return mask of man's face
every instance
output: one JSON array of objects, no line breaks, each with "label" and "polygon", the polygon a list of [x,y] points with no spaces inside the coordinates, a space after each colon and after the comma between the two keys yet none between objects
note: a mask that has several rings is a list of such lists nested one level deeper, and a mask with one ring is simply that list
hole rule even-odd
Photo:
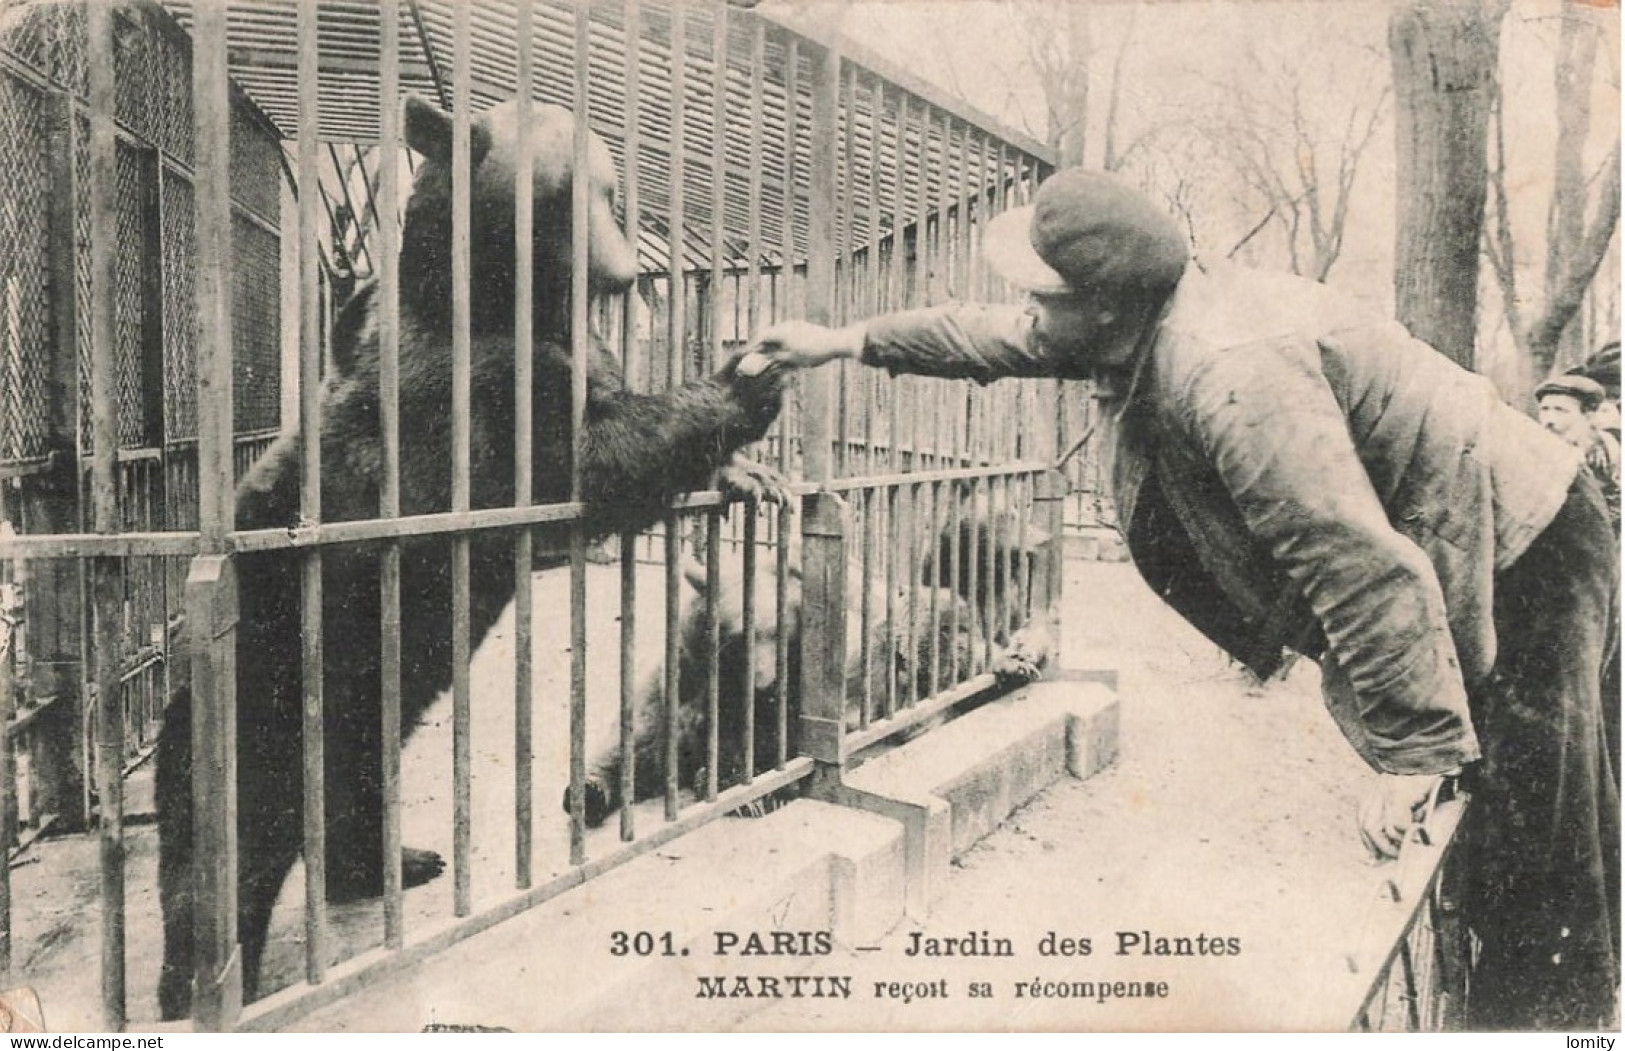
[{"label": "man's face", "polygon": [[1576,446],[1583,446],[1587,441],[1591,427],[1590,422],[1579,400],[1570,396],[1561,394],[1547,394],[1539,400],[1538,419],[1544,427]]},{"label": "man's face", "polygon": [[1085,371],[1125,365],[1133,350],[1133,340],[1126,338],[1114,314],[1095,300],[1073,293],[1031,293],[1026,313],[1034,319],[1033,332],[1044,343],[1052,347]]}]

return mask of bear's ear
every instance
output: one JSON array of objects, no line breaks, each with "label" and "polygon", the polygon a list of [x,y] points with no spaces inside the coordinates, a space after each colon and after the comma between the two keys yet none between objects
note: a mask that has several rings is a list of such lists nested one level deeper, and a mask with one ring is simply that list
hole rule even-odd
[{"label": "bear's ear", "polygon": [[[408,95],[404,104],[405,144],[429,160],[448,165],[451,161],[453,138],[453,122],[451,117],[432,104],[415,95]],[[471,122],[470,137],[470,169],[477,169],[489,150],[491,143],[491,132],[482,119]]]},{"label": "bear's ear", "polygon": [[408,95],[404,103],[404,133],[406,145],[431,160],[449,164],[452,148],[452,121],[450,116],[418,96]]}]

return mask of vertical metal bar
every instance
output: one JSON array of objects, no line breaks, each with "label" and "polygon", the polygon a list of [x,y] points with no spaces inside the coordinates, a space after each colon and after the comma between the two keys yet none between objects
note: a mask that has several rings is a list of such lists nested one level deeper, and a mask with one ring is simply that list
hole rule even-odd
[{"label": "vertical metal bar", "polygon": [[681,631],[680,575],[681,520],[674,511],[665,517],[665,645],[663,677],[664,759],[664,815],[667,822],[676,820],[679,809],[678,747],[679,671]]},{"label": "vertical metal bar", "polygon": [[860,688],[860,727],[867,728],[872,720],[875,688],[872,674],[874,662],[873,644],[874,636],[874,578],[876,555],[874,527],[877,519],[875,496],[877,491],[871,489],[858,490],[861,563],[860,634],[859,644],[862,673]]},{"label": "vertical metal bar", "polygon": [[[639,176],[641,145],[641,62],[643,29],[640,0],[626,0],[624,13],[626,48],[624,71],[626,89],[623,144],[624,166],[623,177],[624,227],[634,247],[635,257],[641,256],[641,210]],[[623,297],[622,338],[623,361],[632,362],[637,346],[637,306],[639,299],[635,288]]]},{"label": "vertical metal bar", "polygon": [[[841,142],[836,164],[835,199],[836,204],[835,287],[830,323],[845,324],[853,320],[856,304],[857,270],[856,229],[856,66],[848,64],[842,77],[837,98],[837,117],[841,134]],[[844,477],[852,473],[853,441],[853,406],[854,364],[842,361],[835,372],[834,410],[835,476]]]},{"label": "vertical metal bar", "polygon": [[[789,633],[780,629],[775,634],[775,674],[776,692],[774,718],[775,769],[784,769],[788,760],[788,703],[790,687],[789,644]],[[776,588],[775,593],[775,623],[781,626],[789,622],[790,567],[790,534],[795,525],[795,514],[788,500],[778,511],[778,541],[775,551]]]},{"label": "vertical metal bar", "polygon": [[1062,597],[1062,555],[1064,499],[1067,488],[1064,477],[1057,471],[1047,470],[1035,479],[1034,498],[1034,516],[1048,535],[1045,545],[1046,549],[1035,556],[1035,573],[1041,576],[1033,582],[1033,603],[1042,603],[1041,608],[1034,611],[1035,621],[1041,614],[1049,640],[1059,640],[1059,607]]},{"label": "vertical metal bar", "polygon": [[713,95],[712,120],[713,150],[710,243],[710,278],[708,285],[709,354],[708,369],[713,370],[720,364],[722,355],[721,291],[724,279],[723,255],[724,247],[726,192],[726,174],[730,166],[727,157],[728,108],[727,102],[728,40],[728,5],[715,3],[712,7],[713,27],[712,51],[713,67]]},{"label": "vertical metal bar", "polygon": [[765,24],[760,18],[751,20],[749,143],[749,158],[747,218],[747,328],[753,337],[761,325],[761,286],[762,224],[765,52]]},{"label": "vertical metal bar", "polygon": [[[572,368],[571,397],[571,498],[580,503],[585,497],[583,481],[586,447],[586,405],[588,360],[591,334],[589,319],[589,261],[591,253],[588,211],[592,188],[590,176],[589,76],[591,4],[582,0],[575,5],[572,103],[575,110],[572,140],[572,217],[571,336]],[[587,647],[586,602],[586,525],[580,517],[571,520],[569,541],[571,673],[570,710],[570,758],[572,786],[585,783]],[[585,862],[585,841],[572,841],[572,864]]]},{"label": "vertical metal bar", "polygon": [[[621,756],[628,757],[636,756],[636,735],[635,726],[638,698],[636,676],[637,630],[636,615],[637,565],[635,539],[636,533],[622,533],[620,544],[620,573],[621,595],[620,620],[620,700],[619,719]],[[621,764],[620,797],[622,801],[620,813],[620,833],[623,841],[630,842],[635,838],[633,801],[636,797],[635,772],[638,764],[629,758]]]},{"label": "vertical metal bar", "polygon": [[[673,0],[670,6],[671,31],[669,40],[671,117],[669,146],[668,197],[668,351],[671,380],[674,386],[682,381],[686,353],[685,288],[684,263],[686,232],[684,185],[685,174],[686,66],[686,12],[683,0]],[[678,812],[678,707],[680,702],[678,674],[680,619],[678,563],[682,541],[682,520],[674,513],[666,521],[666,658],[664,692],[665,742],[665,774],[664,813],[668,822],[676,819]]]},{"label": "vertical metal bar", "polygon": [[[904,500],[900,529],[899,546],[902,553],[903,572],[912,578],[917,576],[922,563],[921,552],[916,550],[917,539],[927,533],[920,519],[921,487],[917,484],[909,484],[905,495],[900,486],[899,497]],[[918,620],[920,588],[912,580],[906,590],[904,643],[910,674],[905,684],[900,704],[906,707],[915,703],[918,698],[918,685],[920,677]],[[934,553],[928,553],[925,557],[934,558]],[[917,424],[918,416],[917,411],[914,415]]]},{"label": "vertical metal bar", "polygon": [[200,0],[195,8],[192,71],[196,164],[194,189],[197,311],[198,517],[202,555],[192,561],[185,587],[187,632],[191,637],[193,859],[192,864],[194,964],[192,979],[194,1026],[219,1032],[233,1027],[241,1008],[242,980],[237,925],[236,627],[238,594],[232,562],[225,554],[226,538],[233,527],[233,439],[231,325],[229,157],[230,116],[225,0]]},{"label": "vertical metal bar", "polygon": [[[870,85],[870,133],[867,160],[868,178],[868,242],[866,254],[866,284],[864,300],[864,317],[874,317],[882,310],[881,227],[880,173],[881,167],[882,120],[884,112],[884,95],[880,78],[872,78]],[[879,415],[879,385],[884,373],[875,369],[861,369],[861,375],[865,393],[864,426],[866,453],[866,473],[873,474],[876,469],[877,422]]]},{"label": "vertical metal bar", "polygon": [[844,726],[845,645],[844,632],[847,593],[846,547],[849,522],[846,505],[836,493],[822,491],[806,496],[806,512],[803,524],[803,578],[800,743],[801,751],[822,763],[840,765],[846,757]]},{"label": "vertical metal bar", "polygon": [[[784,73],[786,94],[784,164],[782,255],[779,276],[779,296],[782,306],[778,312],[778,319],[795,316],[796,198],[799,89],[799,48],[797,38],[791,37],[786,40],[785,68]],[[792,461],[791,414],[781,413],[777,426],[779,449],[779,470],[790,475]],[[788,504],[780,510],[779,521],[782,537],[790,522]],[[781,591],[787,578],[781,570],[779,577]]]},{"label": "vertical metal bar", "polygon": [[[839,52],[827,50],[814,54],[812,114],[806,317],[813,322],[828,325],[834,320],[837,295],[835,266],[836,230],[837,131],[841,61]],[[830,418],[835,392],[834,377],[829,369],[811,370],[802,377],[804,395],[803,450],[806,478],[822,482],[832,478]]]},{"label": "vertical metal bar", "polygon": [[1018,500],[1020,512],[1015,528],[1016,541],[1019,545],[1019,556],[1014,569],[1014,578],[1011,585],[1014,591],[1015,615],[1013,619],[1016,625],[1025,624],[1032,618],[1034,607],[1031,598],[1031,577],[1033,561],[1040,554],[1029,546],[1028,539],[1034,528],[1033,517],[1035,508],[1034,501],[1037,479],[1037,475],[1023,475]]},{"label": "vertical metal bar", "polygon": [[[302,437],[301,516],[307,523],[321,520],[321,435],[320,415],[321,295],[317,256],[319,236],[318,107],[318,14],[314,5],[302,5],[298,12],[298,142],[299,229],[301,339],[300,344],[300,426]],[[326,968],[325,817],[324,719],[323,715],[322,554],[318,547],[302,556],[303,786],[304,826],[306,961],[307,981],[321,982]]]},{"label": "vertical metal bar", "polygon": [[[1004,562],[1005,540],[1004,524],[1008,513],[1008,497],[1007,478],[989,479],[984,484],[987,511],[986,522],[979,521],[977,547],[982,556],[981,597],[982,642],[980,668],[991,667],[996,636],[1006,630],[1007,622],[1000,618],[998,600],[1002,592],[1000,563]],[[979,592],[972,590],[973,598]]]},{"label": "vertical metal bar", "polygon": [[[899,89],[897,102],[896,135],[894,162],[896,185],[892,216],[891,275],[888,310],[900,310],[908,306],[907,291],[906,195],[907,183],[907,142],[909,94]],[[889,382],[890,404],[889,431],[891,446],[890,469],[895,472],[904,469],[902,450],[901,406],[916,381],[899,377]],[[893,490],[891,500],[894,510],[902,489]]]},{"label": "vertical metal bar", "polygon": [[[639,198],[640,116],[642,22],[640,0],[627,0],[625,11],[626,54],[625,58],[626,98],[624,152],[625,161],[624,184],[625,225],[635,247],[641,244],[641,207]],[[636,680],[636,561],[635,534],[627,533],[621,536],[620,734],[622,756],[635,756],[636,742],[635,723],[639,689]],[[620,833],[623,841],[631,842],[635,835],[632,801],[635,797],[635,762],[622,763]],[[623,298],[622,361],[632,361],[637,347],[637,295],[634,290]]]},{"label": "vertical metal bar", "polygon": [[[914,583],[907,568],[911,561],[904,557],[908,551],[906,535],[901,528],[900,486],[890,483],[883,491],[886,520],[885,553],[886,563],[884,619],[890,644],[895,647],[900,646],[903,654],[911,654],[906,641],[908,626],[899,624],[898,591],[902,586],[913,590]],[[896,660],[888,660],[881,706],[881,716],[888,719],[895,713],[898,701],[898,676],[896,672]],[[912,666],[911,655],[904,666]]]},{"label": "vertical metal bar", "polygon": [[[453,511],[466,511],[470,505],[471,378],[471,86],[471,4],[457,4],[453,12],[453,48],[452,251],[451,256],[452,314],[451,441],[452,462],[451,501]],[[472,910],[471,695],[469,666],[471,657],[469,535],[456,533],[451,539],[452,615],[454,913],[466,917]]]},{"label": "vertical metal bar", "polygon": [[[381,0],[380,89],[379,197],[383,208],[374,212],[378,249],[380,388],[380,424],[383,455],[379,514],[386,519],[400,516],[399,377],[399,303],[400,183],[398,165],[401,146],[399,0]],[[383,815],[382,851],[385,946],[398,950],[404,942],[401,858],[401,621],[401,548],[399,540],[389,540],[380,552],[382,775]]]},{"label": "vertical metal bar", "polygon": [[720,713],[721,679],[719,663],[720,647],[718,604],[721,589],[720,540],[723,519],[720,511],[713,509],[706,514],[706,557],[707,587],[704,603],[706,638],[705,660],[706,674],[706,704],[707,718],[705,799],[708,803],[716,799],[719,775],[718,770],[720,735]]},{"label": "vertical metal bar", "polygon": [[684,184],[685,176],[686,68],[685,0],[671,0],[670,80],[671,116],[670,134],[669,209],[668,242],[669,305],[668,326],[672,386],[682,383],[687,353],[685,312],[686,292],[684,265],[686,234]]},{"label": "vertical metal bar", "polygon": [[[91,4],[88,13],[90,116],[91,287],[92,505],[93,528],[99,533],[118,530],[118,500],[116,476],[117,408],[113,393],[116,226],[116,143],[114,133],[114,46],[111,14]],[[118,701],[117,562],[99,559],[92,564],[96,602],[93,606],[97,695],[98,786],[101,791],[103,931],[103,998],[108,1020],[123,1028],[123,980],[122,781],[118,774],[122,746],[121,707]],[[110,784],[107,770],[115,771]]]},{"label": "vertical metal bar", "polygon": [[[781,250],[777,316],[782,319],[797,314],[795,290],[796,230],[796,186],[798,170],[798,147],[800,64],[798,39],[792,35],[785,39],[784,79],[785,87],[785,123]],[[774,716],[775,768],[783,770],[788,760],[789,633],[779,630],[775,639],[775,680],[777,687]],[[798,515],[792,500],[779,507],[776,519],[778,543],[775,552],[775,622],[780,625],[788,623],[791,566],[789,540]],[[779,468],[789,475],[792,463],[791,413],[781,413],[778,424]]]},{"label": "vertical metal bar", "polygon": [[[91,379],[93,452],[91,499],[95,531],[105,533],[118,531],[117,482],[114,474],[117,437],[117,409],[114,393],[114,289],[117,247],[114,41],[111,9],[105,4],[87,4],[90,129]],[[124,746],[123,710],[119,695],[119,566],[117,560],[101,558],[91,563],[94,673],[96,685],[96,780],[99,798],[101,894],[103,922],[101,951],[103,1012],[108,1028],[119,1032],[125,1025],[124,943],[125,939],[122,751]]]},{"label": "vertical metal bar", "polygon": [[755,741],[756,729],[755,680],[756,590],[758,568],[757,535],[757,514],[754,504],[744,507],[744,545],[742,557],[742,569],[741,632],[744,640],[746,657],[742,662],[742,680],[738,685],[743,706],[743,719],[741,728],[743,763],[742,777],[745,784],[754,778],[756,770]]},{"label": "vertical metal bar", "polygon": [[[533,355],[527,351],[533,346],[533,296],[534,158],[531,137],[533,114],[535,34],[533,0],[518,0],[517,15],[518,78],[515,153],[515,345],[522,350],[514,359],[515,419],[515,507],[526,507],[533,502]],[[515,623],[515,886],[528,889],[532,881],[533,813],[533,597],[532,592],[533,532],[522,528],[514,537]]]}]

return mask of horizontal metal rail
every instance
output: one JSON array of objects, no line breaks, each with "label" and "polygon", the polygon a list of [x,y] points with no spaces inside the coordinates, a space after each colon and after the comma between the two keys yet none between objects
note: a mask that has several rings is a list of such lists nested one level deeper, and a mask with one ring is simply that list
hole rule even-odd
[{"label": "horizontal metal rail", "polygon": [[[753,782],[719,793],[715,801],[692,806],[681,816],[604,855],[575,866],[555,878],[491,904],[482,904],[480,911],[464,918],[444,920],[408,935],[400,949],[377,948],[327,969],[321,985],[298,984],[244,1007],[238,1028],[249,1031],[273,1031],[323,1006],[337,1001],[390,974],[398,973],[448,947],[579,886],[593,878],[647,854],[706,823],[810,777],[816,767],[812,759],[800,758],[789,761],[784,768],[758,776]],[[613,831],[604,840],[612,841]]]}]

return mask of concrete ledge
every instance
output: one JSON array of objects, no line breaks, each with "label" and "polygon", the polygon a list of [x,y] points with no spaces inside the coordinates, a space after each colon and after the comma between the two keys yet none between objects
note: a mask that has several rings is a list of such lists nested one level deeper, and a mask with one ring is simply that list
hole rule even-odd
[{"label": "concrete ledge", "polygon": [[1120,532],[1116,528],[1101,526],[1069,527],[1063,535],[1063,550],[1066,557],[1082,559],[1087,561],[1118,562],[1128,561],[1128,553]]},{"label": "concrete ledge", "polygon": [[[295,1023],[301,1031],[419,1031],[428,1026],[500,1028],[523,1032],[714,1031],[732,1028],[773,999],[763,982],[805,988],[832,975],[830,949],[875,944],[907,915],[923,918],[946,883],[948,863],[1062,774],[1088,778],[1116,758],[1117,732],[1115,677],[1109,673],[1066,673],[1012,693],[862,765],[833,791],[833,802],[801,799],[758,820],[718,819]],[[753,932],[770,948],[774,932],[815,939],[781,955],[741,955]],[[739,936],[728,952],[718,934]],[[628,939],[617,956],[617,931]]]},{"label": "concrete ledge", "polygon": [[[734,1025],[758,1006],[749,999],[701,998],[701,976],[759,983],[764,975],[784,979],[813,970],[824,956],[798,954],[775,957],[738,955],[753,931],[770,940],[773,932],[830,932],[845,945],[873,942],[903,918],[903,844],[900,826],[882,817],[811,800],[799,800],[761,819],[720,819],[446,950],[415,968],[299,1020],[294,1030],[418,1032],[427,1026],[482,1026],[524,1031],[714,1030]],[[612,952],[617,931],[650,936],[620,956]],[[718,954],[718,932],[740,935],[732,953]]]},{"label": "concrete ledge", "polygon": [[913,918],[924,919],[945,884],[949,861],[996,828],[1013,812],[1066,773],[1082,779],[1093,775],[1115,760],[1118,744],[1118,706],[1113,673],[1063,672],[1053,679],[1030,685],[868,762],[847,776],[834,801],[901,821],[904,829],[908,879],[907,912]]}]

